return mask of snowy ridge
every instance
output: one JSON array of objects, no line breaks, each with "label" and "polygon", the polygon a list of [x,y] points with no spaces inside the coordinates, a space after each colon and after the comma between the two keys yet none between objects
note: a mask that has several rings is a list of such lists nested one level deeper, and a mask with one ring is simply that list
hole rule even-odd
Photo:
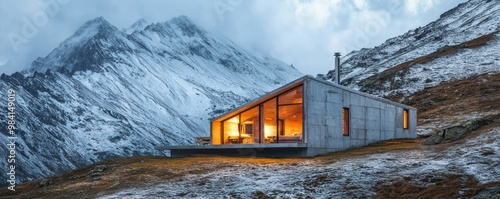
[{"label": "snowy ridge", "polygon": [[[393,96],[398,94],[409,95],[428,87],[432,87],[440,84],[444,82],[463,79],[473,76],[488,73],[492,74],[500,72],[500,55],[497,53],[500,49],[500,33],[493,33],[480,38],[491,37],[492,39],[484,46],[476,48],[464,48],[455,53],[438,58],[426,63],[420,63],[417,61],[410,63],[406,69],[390,73],[384,76],[383,73],[362,80],[357,84],[361,86],[360,90],[383,96]],[[437,53],[442,52],[446,52],[448,47],[444,47],[443,50],[438,50]],[[432,57],[433,53],[423,58]],[[458,46],[465,46],[468,44],[461,44]]]},{"label": "snowy ridge", "polygon": [[[363,86],[359,83],[363,80],[405,62],[416,59],[420,57],[428,55],[447,46],[453,46],[479,37],[500,30],[500,2],[494,1],[471,0],[463,3],[441,15],[439,19],[425,26],[410,31],[400,36],[389,39],[384,43],[376,47],[368,49],[365,48],[358,51],[354,51],[342,57],[341,75],[343,84],[355,89],[363,90]],[[456,55],[439,58],[434,62],[423,64],[419,68],[413,69],[413,73],[420,73],[404,77],[408,79],[420,78],[431,75],[434,77],[429,80],[434,82],[427,85],[435,85],[441,82],[456,79],[461,79],[479,73],[483,73],[491,71],[498,72],[499,64],[495,61],[491,64],[482,66],[476,69],[466,61],[459,58],[474,58],[485,53],[489,60],[498,60],[500,56],[487,53],[498,49],[498,41],[493,41],[485,47],[477,49],[481,52],[474,52],[473,49],[460,52]],[[420,87],[417,88],[406,85],[399,90],[392,89],[393,93],[377,90],[370,90],[369,92],[382,96],[393,94],[408,89],[404,94],[408,94],[423,89]],[[455,74],[450,74],[449,68],[443,67],[445,63],[449,65],[460,66],[465,62],[464,67],[453,68]],[[327,74],[318,76],[328,79],[332,79],[333,70]],[[476,59],[469,62],[481,61],[481,57]],[[422,68],[432,69],[422,71]],[[434,65],[442,63],[440,67]],[[387,86],[385,90],[392,90]],[[421,85],[416,82],[415,85]]]},{"label": "snowy ridge", "polygon": [[[278,87],[303,75],[294,68],[269,56],[253,55],[222,36],[208,32],[197,26],[187,17],[181,16],[162,23],[150,24],[140,31],[134,31],[130,36],[117,29],[102,18],[97,18],[86,23],[76,31],[74,35],[64,41],[46,57],[35,60],[29,70],[23,72],[26,76],[16,73],[10,76],[4,75],[0,76],[0,90],[5,93],[10,87],[17,91],[17,118],[19,145],[23,149],[18,156],[19,168],[23,168],[17,176],[22,181],[37,179],[79,167],[108,158],[158,154],[154,146],[188,144],[195,142],[193,136],[207,136],[209,132],[209,123],[208,118],[225,111]],[[0,140],[6,142],[7,138],[3,133]],[[6,104],[0,104],[1,109],[6,110]],[[6,167],[4,160],[0,166]]]},{"label": "snowy ridge", "polygon": [[126,34],[132,34],[134,32],[143,30],[148,24],[146,20],[144,19],[139,19],[129,27],[127,28],[122,29],[122,33],[123,32]]}]

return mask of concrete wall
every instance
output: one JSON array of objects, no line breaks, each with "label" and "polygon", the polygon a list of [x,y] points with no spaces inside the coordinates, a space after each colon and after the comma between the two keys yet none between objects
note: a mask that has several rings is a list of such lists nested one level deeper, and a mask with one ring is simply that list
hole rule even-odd
[{"label": "concrete wall", "polygon": [[[312,156],[325,153],[330,152],[365,146],[382,140],[386,140],[398,138],[416,138],[416,110],[413,108],[368,95],[326,82],[319,81],[314,79],[308,79],[304,84],[304,97],[305,131],[306,141],[308,148],[308,156]],[[350,129],[349,136],[342,136],[342,108],[349,108],[350,114]],[[403,109],[408,109],[410,118],[409,129],[403,129]]]}]

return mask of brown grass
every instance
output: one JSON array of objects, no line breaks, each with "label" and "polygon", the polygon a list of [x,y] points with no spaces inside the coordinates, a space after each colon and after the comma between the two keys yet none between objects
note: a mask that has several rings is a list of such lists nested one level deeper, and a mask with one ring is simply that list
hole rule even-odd
[{"label": "brown grass", "polygon": [[[197,174],[232,167],[236,164],[251,164],[257,166],[271,164],[288,164],[293,165],[303,161],[315,161],[319,166],[335,162],[377,153],[416,150],[427,146],[421,145],[422,139],[400,139],[381,142],[364,147],[329,154],[312,158],[259,158],[239,157],[205,156],[182,158],[152,157],[154,156],[124,158],[107,160],[90,165],[86,167],[49,178],[51,184],[43,188],[39,186],[40,181],[33,181],[17,186],[15,194],[5,189],[0,190],[0,198],[92,198],[104,194],[110,194],[125,189],[146,187],[163,182],[182,180],[186,174]],[[381,185],[377,194],[409,194],[416,190],[422,191],[429,190],[429,195],[433,189],[415,186],[410,183],[397,182],[392,188]],[[107,165],[108,169],[102,172],[101,179],[95,182],[89,172],[97,165]],[[310,186],[317,184],[327,183],[327,176],[317,174],[312,180]],[[478,188],[482,186],[476,183],[470,184],[464,184],[460,181],[462,187],[469,187]],[[269,197],[256,192],[255,196],[260,199]],[[455,186],[460,187],[454,184],[459,182],[450,182]]]},{"label": "brown grass", "polygon": [[[434,87],[427,88],[408,97],[406,97],[400,102],[418,108],[418,121],[419,125],[430,124],[436,124],[442,122],[449,122],[454,119],[463,120],[464,116],[480,113],[485,115],[480,117],[496,117],[500,111],[500,73],[495,74],[485,74],[468,78],[468,79],[455,81],[444,83]],[[392,183],[380,182],[376,189],[376,194],[373,198],[469,198],[475,195],[481,190],[488,187],[499,186],[500,182],[495,182],[484,184],[480,184],[472,175],[452,174],[443,174],[435,176],[416,176],[406,177],[402,179],[395,179]],[[494,122],[466,134],[463,139],[434,146],[437,152],[445,152],[450,146],[463,143],[467,140],[500,126],[500,118],[497,117]],[[429,183],[425,186],[417,185],[415,179],[418,180]],[[492,154],[492,151],[483,151],[484,155]],[[396,100],[401,98],[401,96],[395,96],[390,100]]]},{"label": "brown grass", "polygon": [[419,149],[426,147],[421,144],[424,138],[417,139],[398,139],[379,142],[369,145],[365,147],[350,149],[340,152],[331,153],[324,155],[319,156],[314,159],[321,160],[325,164],[330,164],[335,162],[344,160],[349,158],[353,158],[380,153],[392,152],[401,151],[406,151]]},{"label": "brown grass", "polygon": [[[133,187],[138,188],[167,181],[176,180],[180,180],[187,174],[193,174],[209,172],[218,169],[222,169],[238,163],[243,163],[259,165],[272,164],[295,164],[304,158],[258,158],[236,157],[208,156],[185,158],[173,158],[149,156],[123,158],[106,160],[72,171],[48,178],[51,182],[49,186],[45,187],[40,187],[41,180],[25,183],[16,187],[16,192],[12,192],[6,189],[0,189],[0,198],[93,198],[101,194],[113,193],[119,190]],[[91,170],[98,165],[105,165],[109,168],[101,173],[103,175],[95,176],[91,176]],[[95,177],[100,177],[100,180],[94,180]]]},{"label": "brown grass", "polygon": [[[452,116],[468,115],[475,113],[500,112],[500,86],[500,73],[490,75],[486,74],[476,76],[463,80],[453,81],[441,84],[437,86],[425,89],[405,98],[400,102],[414,107],[418,109],[419,125],[423,125],[429,122],[449,120]],[[400,99],[400,95],[389,99],[393,100]]]},{"label": "brown grass", "polygon": [[[182,180],[186,174],[192,174],[209,172],[218,169],[223,169],[238,164],[251,164],[255,165],[278,164],[288,164],[293,165],[305,160],[317,162],[319,166],[325,164],[349,158],[390,151],[410,150],[422,147],[421,143],[422,139],[402,139],[382,142],[361,148],[353,149],[341,152],[332,153],[314,158],[260,158],[238,157],[208,156],[202,156],[186,158],[173,158],[148,156],[144,157],[135,157],[105,160],[70,172],[65,173],[49,178],[51,184],[46,187],[39,187],[40,181],[34,181],[23,184],[16,187],[16,192],[11,192],[5,189],[0,190],[0,198],[93,198],[101,194],[107,194],[116,192],[122,189],[131,188],[139,188],[167,181]],[[91,176],[90,172],[96,165],[107,165],[108,169],[102,172],[102,176]],[[316,176],[318,181],[324,180],[324,176]],[[93,177],[99,177],[102,179],[94,181]]]},{"label": "brown grass", "polygon": [[429,186],[418,186],[411,182],[412,178],[408,178],[398,179],[388,184],[381,182],[377,187],[376,193],[373,198],[377,199],[396,198],[421,198],[430,199],[434,198],[438,199],[449,198],[469,198],[476,195],[480,191],[485,188],[500,185],[500,182],[496,182],[484,184],[480,184],[472,175],[454,174],[443,174],[434,176],[428,175],[421,178],[415,175],[415,178],[423,183],[429,183]]}]

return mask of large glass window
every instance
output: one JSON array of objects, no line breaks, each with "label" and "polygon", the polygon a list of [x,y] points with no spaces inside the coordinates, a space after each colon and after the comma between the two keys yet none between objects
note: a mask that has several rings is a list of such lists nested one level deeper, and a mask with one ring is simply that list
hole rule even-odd
[{"label": "large glass window", "polygon": [[279,96],[278,97],[279,103],[278,109],[279,113],[278,120],[278,143],[297,142],[301,142],[303,138],[302,133],[302,86],[301,86]]},{"label": "large glass window", "polygon": [[223,124],[223,138],[225,139],[224,143],[227,144],[231,144],[240,143],[239,136],[239,115],[237,115],[233,117],[224,121]]},{"label": "large glass window", "polygon": [[298,104],[302,104],[302,86],[300,86],[283,94],[279,96],[279,105],[283,105],[292,104],[296,105]]},{"label": "large glass window", "polygon": [[[243,144],[266,143],[278,143],[303,142],[303,105],[302,86],[299,86],[258,105],[254,107],[239,113],[232,117],[221,122],[221,129],[216,125],[212,124],[212,139],[221,139],[223,144]],[[221,132],[217,136],[217,131]]]},{"label": "large glass window", "polygon": [[247,144],[258,143],[260,142],[259,117],[259,108],[258,106],[242,113],[241,114],[241,133],[240,135],[241,143]]},{"label": "large glass window", "polygon": [[343,136],[349,136],[349,108],[343,108],[343,129],[342,127]]},{"label": "large glass window", "polygon": [[408,129],[409,127],[409,110],[407,109],[403,109],[403,127],[404,129]]},{"label": "large glass window", "polygon": [[276,143],[277,139],[276,140],[277,132],[277,121],[276,116],[277,118],[277,113],[276,108],[277,110],[277,103],[276,98],[272,98],[274,99],[268,101],[263,104],[264,124],[264,143]]}]

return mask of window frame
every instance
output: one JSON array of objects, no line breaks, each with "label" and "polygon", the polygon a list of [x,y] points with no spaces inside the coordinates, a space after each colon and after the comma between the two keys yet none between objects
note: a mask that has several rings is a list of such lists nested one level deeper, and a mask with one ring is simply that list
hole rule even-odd
[{"label": "window frame", "polygon": [[350,134],[350,112],[349,107],[343,107],[342,112],[342,135],[348,137]]},{"label": "window frame", "polygon": [[[262,144],[265,143],[265,126],[264,104],[265,104],[275,99],[275,112],[274,118],[276,118],[276,130],[275,141],[270,143],[279,143],[280,132],[279,123],[279,116],[280,107],[289,106],[300,105],[302,110],[300,114],[302,114],[302,118],[301,122],[302,128],[302,137],[300,143],[305,143],[304,130],[305,129],[304,124],[304,93],[305,87],[303,83],[287,90],[253,106],[234,113],[225,119],[220,121],[220,141],[221,145],[226,145],[231,143],[226,142],[225,136],[226,132],[225,133],[224,123],[232,118],[237,116],[239,120],[238,129],[238,137],[241,138],[242,132],[242,123],[241,119],[243,113],[252,109],[257,108],[259,117],[259,138],[258,143]],[[299,88],[301,87],[301,103],[286,103],[280,104],[279,98]],[[242,144],[241,142],[237,144]],[[284,123],[281,124],[284,125]]]},{"label": "window frame", "polygon": [[409,109],[403,109],[403,129],[409,129],[410,125],[409,124],[410,120],[409,119]]}]

